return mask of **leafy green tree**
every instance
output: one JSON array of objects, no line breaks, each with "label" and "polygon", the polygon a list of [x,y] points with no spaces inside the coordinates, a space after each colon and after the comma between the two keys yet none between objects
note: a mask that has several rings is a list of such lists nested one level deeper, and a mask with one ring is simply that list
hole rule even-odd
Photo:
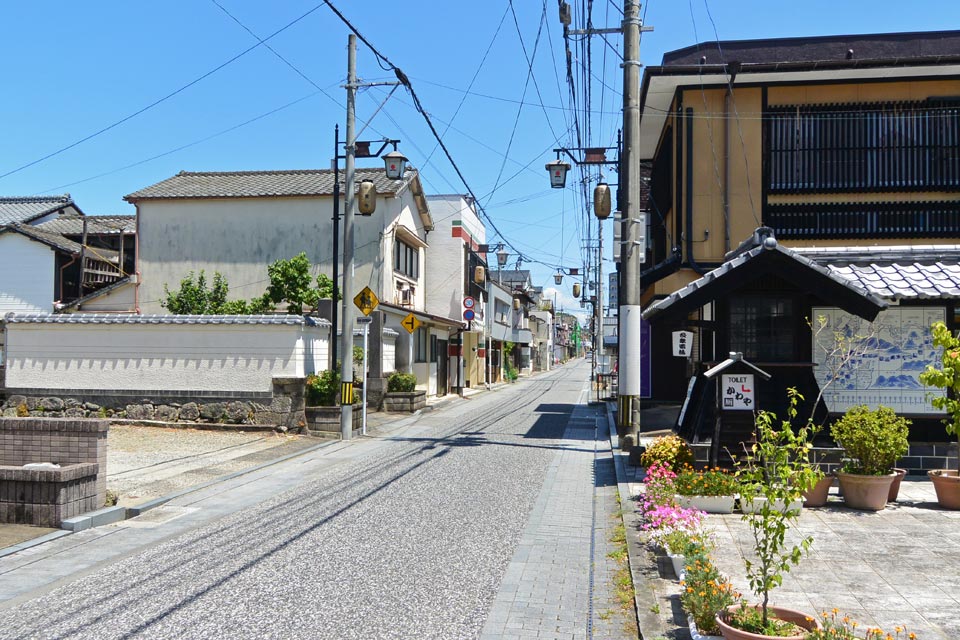
[{"label": "leafy green tree", "polygon": [[225,277],[220,272],[215,272],[211,286],[207,285],[205,273],[202,269],[198,275],[191,271],[181,280],[179,288],[175,291],[171,291],[168,286],[164,284],[164,298],[160,303],[162,307],[174,314],[207,315],[244,314],[249,313],[247,302],[240,300],[228,301],[229,286]]},{"label": "leafy green tree", "polygon": [[298,315],[304,313],[304,309],[315,310],[319,307],[319,300],[332,298],[333,280],[324,274],[317,275],[315,287],[310,273],[312,266],[305,253],[305,251],[290,259],[279,259],[268,267],[270,282],[262,304],[275,305],[287,301],[287,312]]}]

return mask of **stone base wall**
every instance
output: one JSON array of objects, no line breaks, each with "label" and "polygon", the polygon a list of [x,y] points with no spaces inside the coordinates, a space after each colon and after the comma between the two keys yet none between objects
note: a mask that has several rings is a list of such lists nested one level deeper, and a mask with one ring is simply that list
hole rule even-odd
[{"label": "stone base wall", "polygon": [[[305,408],[307,428],[311,435],[318,435],[322,437],[334,437],[339,438],[341,434],[341,418],[342,410],[338,405],[334,407],[309,407]],[[356,404],[353,408],[352,416],[353,420],[352,428],[355,432],[362,429],[362,405]]]},{"label": "stone base wall", "polygon": [[[29,418],[0,418],[0,521],[58,527],[61,520],[102,507],[106,502],[107,446],[108,423],[103,420]],[[39,470],[22,469],[23,464],[43,462],[59,464],[61,469]]]},{"label": "stone base wall", "polygon": [[407,412],[411,413],[424,408],[426,405],[426,391],[421,390],[410,392],[387,392],[384,397],[384,410],[388,412]]},{"label": "stone base wall", "polygon": [[6,400],[0,402],[0,415],[7,417],[123,419],[189,423],[217,423],[243,425],[265,425],[283,427],[290,430],[306,427],[304,378],[277,378],[273,379],[273,392],[188,392],[155,390],[123,391],[28,389],[8,389]]}]

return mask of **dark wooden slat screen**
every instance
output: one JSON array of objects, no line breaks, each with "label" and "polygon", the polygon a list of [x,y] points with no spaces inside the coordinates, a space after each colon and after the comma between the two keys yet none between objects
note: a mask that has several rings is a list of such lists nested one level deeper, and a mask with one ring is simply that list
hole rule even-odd
[{"label": "dark wooden slat screen", "polygon": [[764,212],[764,224],[771,227],[778,238],[790,239],[903,238],[960,238],[960,201],[944,202],[845,203],[769,205]]},{"label": "dark wooden slat screen", "polygon": [[925,101],[875,104],[848,104],[772,107],[764,114],[769,168],[766,188],[770,194],[803,193],[960,190],[960,106],[954,101]]}]

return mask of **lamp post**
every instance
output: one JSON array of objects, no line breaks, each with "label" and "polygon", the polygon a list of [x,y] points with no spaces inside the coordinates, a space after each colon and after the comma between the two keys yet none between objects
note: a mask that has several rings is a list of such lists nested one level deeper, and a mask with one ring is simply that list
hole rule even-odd
[{"label": "lamp post", "polygon": [[[358,88],[371,86],[394,85],[399,83],[358,83],[356,71],[356,36],[351,33],[348,37],[348,73],[345,88],[347,92],[346,115],[345,170],[345,186],[343,275],[341,351],[343,355],[341,365],[341,438],[346,441],[352,438],[353,406],[353,366],[352,357],[354,313],[353,300],[354,244],[355,166],[355,157],[370,157],[368,144],[357,143],[355,131],[355,97]],[[372,215],[376,202],[376,189],[370,181],[364,181],[361,185],[359,212],[363,215]],[[388,154],[384,159],[387,178],[397,179],[402,176],[406,159],[401,155]],[[376,155],[380,153],[390,141],[385,141],[384,145]]]},{"label": "lamp post", "polygon": [[499,249],[496,253],[498,264],[498,284],[502,284],[502,272],[507,263],[509,258],[509,254],[504,248],[503,244],[499,244]]}]

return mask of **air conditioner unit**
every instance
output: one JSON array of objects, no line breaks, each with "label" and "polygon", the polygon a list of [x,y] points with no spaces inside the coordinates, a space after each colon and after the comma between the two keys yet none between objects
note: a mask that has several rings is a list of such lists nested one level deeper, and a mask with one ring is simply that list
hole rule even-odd
[{"label": "air conditioner unit", "polygon": [[399,291],[400,299],[400,304],[405,306],[414,305],[414,290],[409,288]]}]

